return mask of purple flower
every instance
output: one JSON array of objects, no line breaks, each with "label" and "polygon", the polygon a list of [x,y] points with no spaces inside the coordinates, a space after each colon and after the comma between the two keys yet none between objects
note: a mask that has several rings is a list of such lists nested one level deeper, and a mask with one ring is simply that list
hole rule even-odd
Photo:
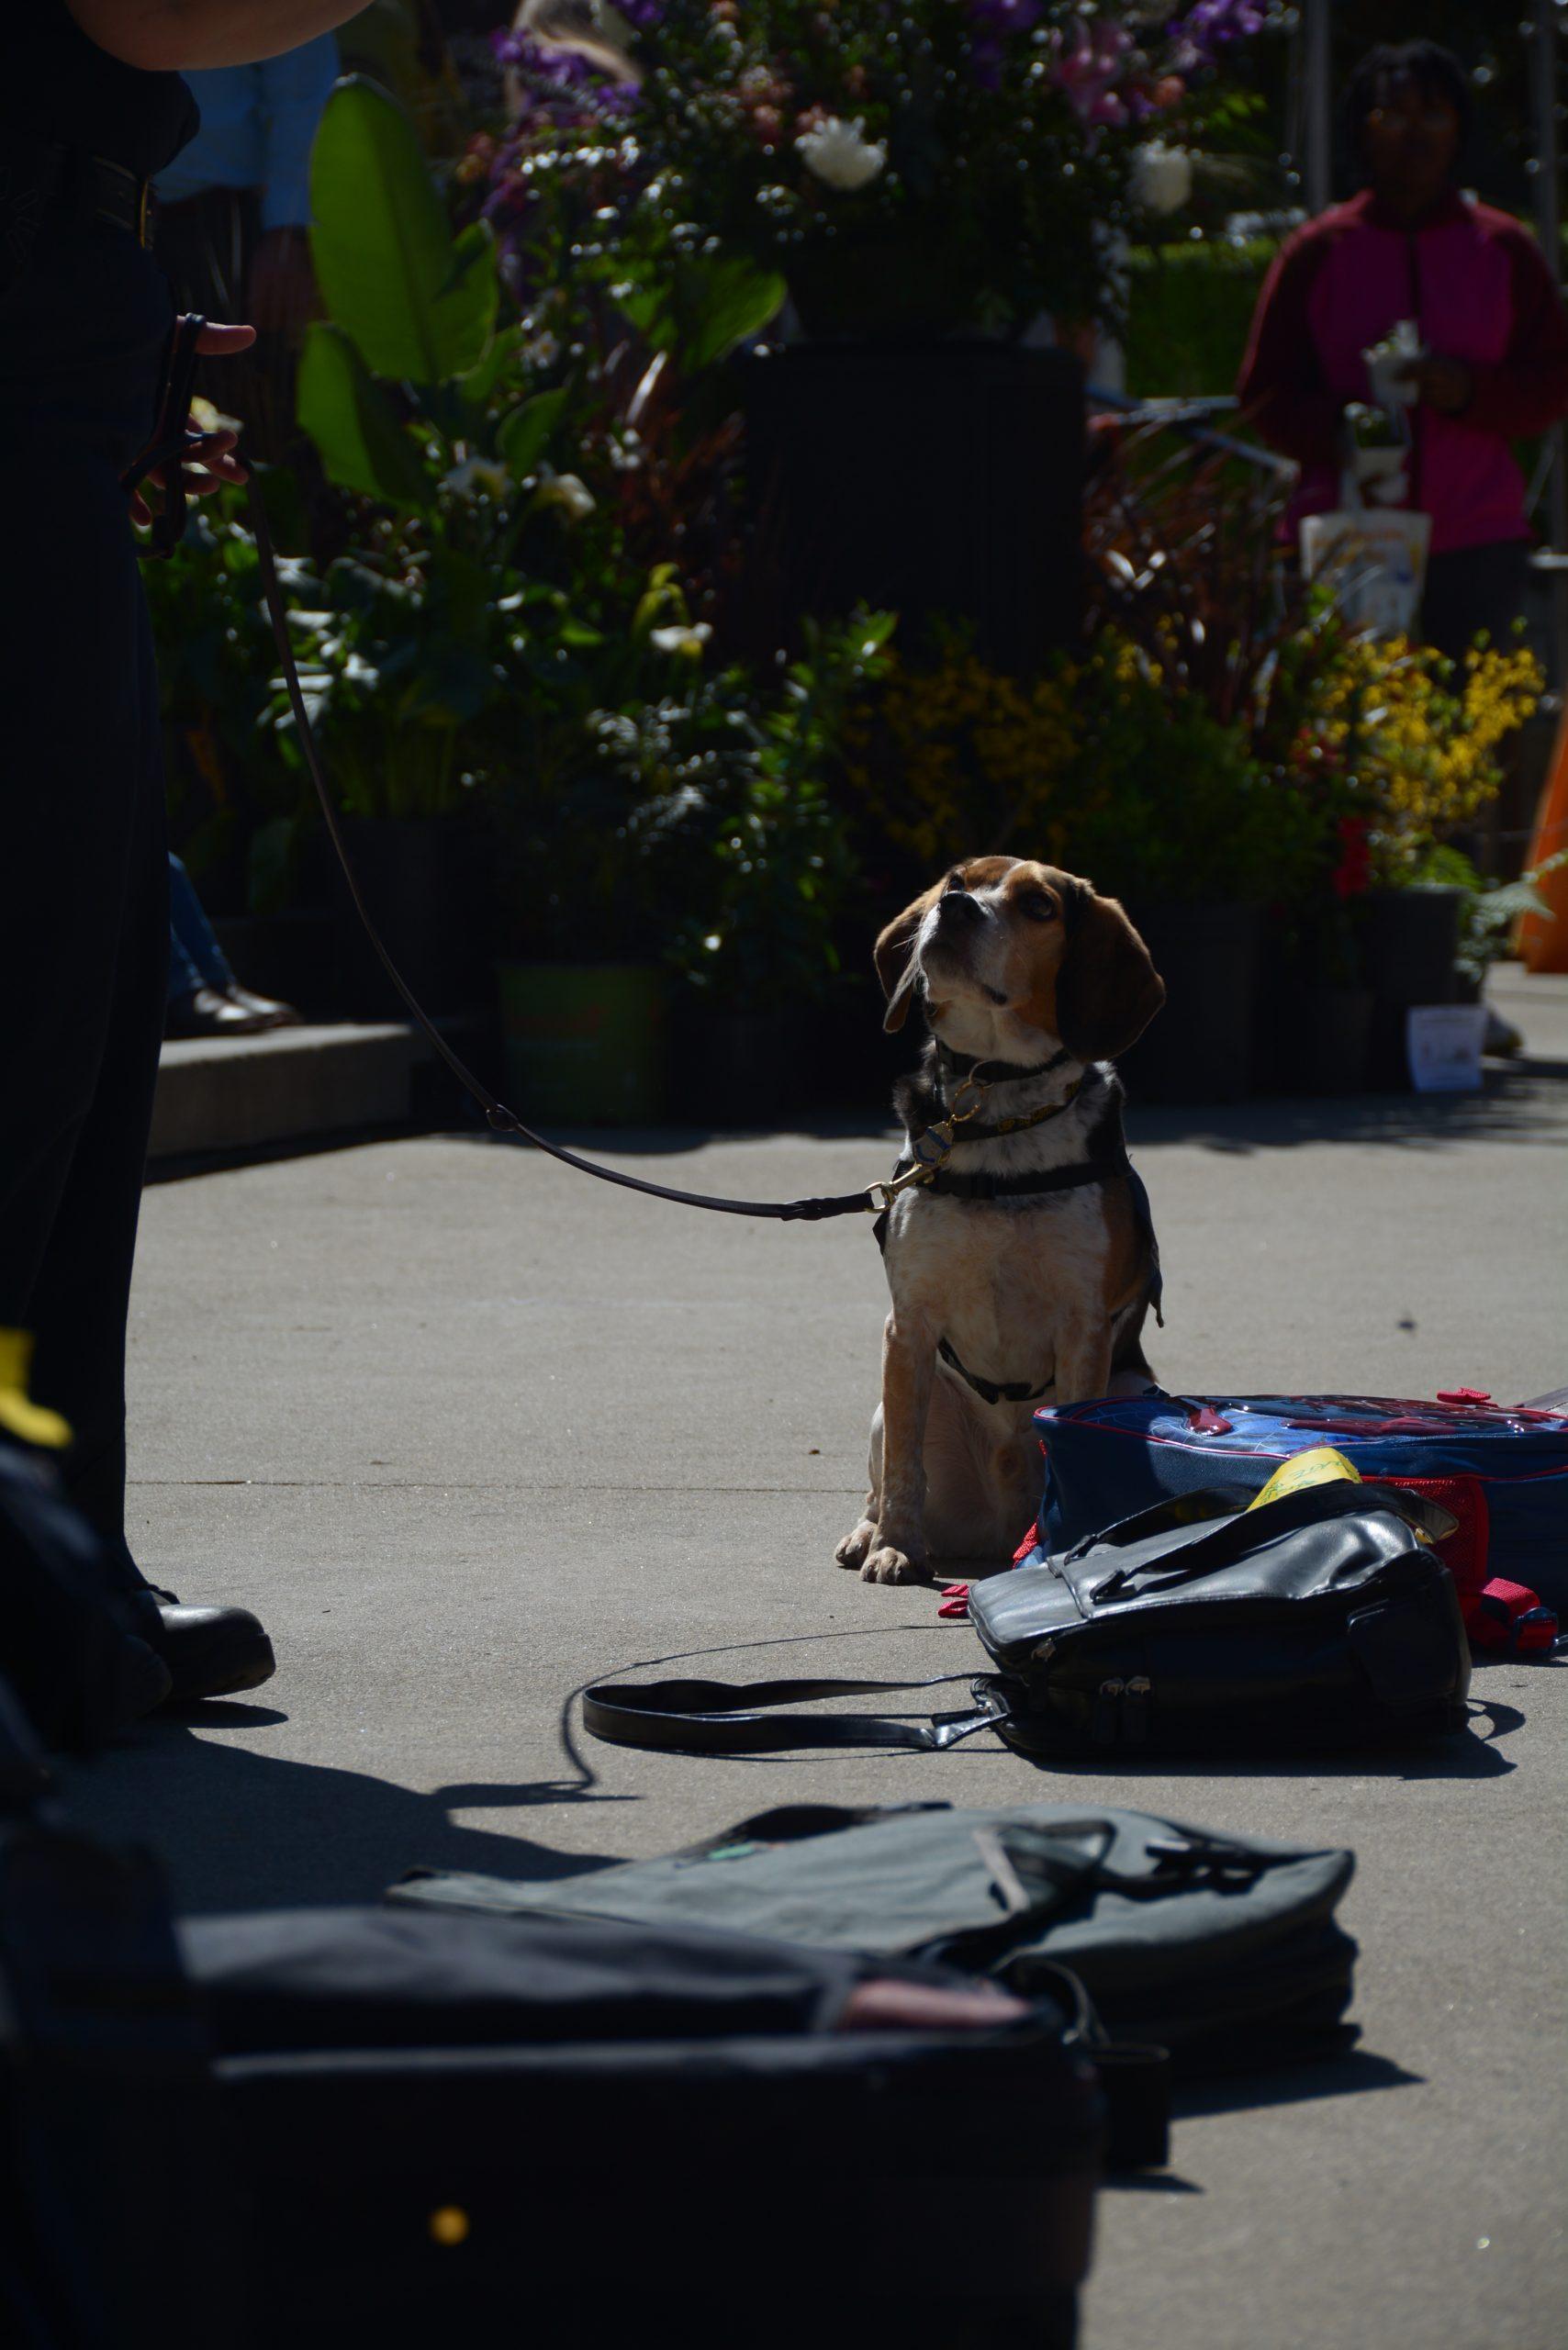
[{"label": "purple flower", "polygon": [[498,61],[521,78],[516,118],[539,128],[569,130],[592,128],[596,123],[622,118],[638,104],[639,84],[607,78],[601,66],[570,50],[547,47],[523,33],[504,29],[491,35],[491,47]]},{"label": "purple flower", "polygon": [[663,20],[665,10],[665,0],[617,0],[619,13],[635,31],[645,34],[655,29]]},{"label": "purple flower", "polygon": [[990,94],[1000,89],[1002,79],[1002,50],[1000,42],[982,35],[972,42],[969,54],[969,71],[976,85]]},{"label": "purple flower", "polygon": [[970,0],[971,12],[978,21],[994,34],[1022,33],[1032,29],[1044,13],[1044,0]]},{"label": "purple flower", "polygon": [[1178,71],[1188,72],[1214,62],[1219,52],[1238,39],[1250,38],[1263,29],[1268,18],[1267,0],[1197,0],[1186,16],[1173,17],[1167,26],[1167,36],[1173,45],[1172,63]]},{"label": "purple flower", "polygon": [[1117,90],[1132,44],[1131,36],[1121,27],[1103,18],[1091,21],[1078,18],[1070,34],[1053,33],[1051,79],[1063,92],[1081,121],[1088,125],[1119,125],[1127,119],[1126,105]]}]

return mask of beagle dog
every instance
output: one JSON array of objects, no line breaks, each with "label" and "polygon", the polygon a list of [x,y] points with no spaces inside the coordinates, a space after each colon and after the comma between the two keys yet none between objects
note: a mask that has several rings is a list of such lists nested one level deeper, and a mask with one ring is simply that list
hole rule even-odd
[{"label": "beagle dog", "polygon": [[935,1562],[1003,1565],[1037,1505],[1037,1461],[1030,1418],[1040,1405],[1141,1391],[1152,1378],[1140,1344],[1146,1312],[1160,1299],[1159,1256],[1143,1187],[1126,1158],[1119,1084],[1109,1058],[1128,1049],[1160,1007],[1166,990],[1123,908],[1081,879],[1040,863],[991,855],[960,863],[882,931],[874,956],[894,1032],[920,997],[930,1034],[918,1075],[902,1081],[894,1099],[908,1138],[879,1227],[892,1304],[885,1326],[881,1399],[871,1430],[868,1493],[861,1523],[836,1546],[836,1562],[879,1583],[922,1580]]}]

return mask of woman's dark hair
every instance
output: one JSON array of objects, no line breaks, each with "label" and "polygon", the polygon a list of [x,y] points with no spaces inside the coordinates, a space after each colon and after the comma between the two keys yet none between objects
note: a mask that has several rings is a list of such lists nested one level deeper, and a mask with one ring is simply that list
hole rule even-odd
[{"label": "woman's dark hair", "polygon": [[1381,101],[1383,93],[1390,83],[1409,83],[1424,93],[1447,98],[1456,112],[1459,134],[1454,163],[1457,171],[1468,142],[1473,120],[1473,102],[1468,77],[1455,54],[1431,40],[1415,40],[1402,44],[1380,44],[1366,54],[1354,70],[1340,101],[1344,136],[1352,164],[1359,172],[1362,167],[1362,134],[1366,119]]}]

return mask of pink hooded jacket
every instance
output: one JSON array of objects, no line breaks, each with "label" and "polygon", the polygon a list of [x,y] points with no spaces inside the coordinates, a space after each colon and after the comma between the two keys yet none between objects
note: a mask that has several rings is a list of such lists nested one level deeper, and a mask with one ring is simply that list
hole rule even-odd
[{"label": "pink hooded jacket", "polygon": [[1403,318],[1413,318],[1430,350],[1465,362],[1474,386],[1467,407],[1450,417],[1420,403],[1411,411],[1414,439],[1408,505],[1431,515],[1433,554],[1528,537],[1523,480],[1509,449],[1510,439],[1540,433],[1568,411],[1568,318],[1555,277],[1529,231],[1510,215],[1453,195],[1416,230],[1394,226],[1368,190],[1305,224],[1281,247],[1262,287],[1237,391],[1243,413],[1265,440],[1299,461],[1305,470],[1290,520],[1339,505],[1338,422],[1344,406],[1371,397],[1361,354]]}]

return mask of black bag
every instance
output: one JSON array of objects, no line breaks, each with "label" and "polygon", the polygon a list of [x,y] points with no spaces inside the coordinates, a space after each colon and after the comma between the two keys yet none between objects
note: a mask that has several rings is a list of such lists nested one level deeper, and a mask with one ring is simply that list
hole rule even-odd
[{"label": "black bag", "polygon": [[[1001,1573],[971,1586],[969,1615],[999,1671],[921,1683],[801,1680],[740,1685],[695,1681],[596,1685],[584,1695],[585,1726],[608,1742],[699,1753],[766,1751],[811,1746],[945,1748],[990,1727],[1018,1751],[1041,1759],[1276,1751],[1406,1742],[1461,1727],[1470,1657],[1452,1579],[1421,1534],[1443,1537],[1455,1522],[1440,1506],[1399,1489],[1335,1481],[1238,1513],[1232,1496],[1200,1493],[1165,1503],[1040,1564]],[[772,1715],[767,1709],[830,1697],[934,1687],[967,1679],[977,1705],[923,1722],[879,1716]]]},{"label": "black bag", "polygon": [[622,2350],[631,2332],[672,2332],[698,2350],[742,2340],[772,2350],[858,2350],[884,2320],[910,2344],[1071,2350],[1100,2155],[1102,2098],[1062,2008],[1042,1996],[1025,2017],[967,2031],[834,2031],[850,1984],[870,1973],[953,1983],[952,1974],[684,1926],[325,1909],[197,1920],[174,1932],[157,1868],[34,1816],[0,1833],[0,2335],[30,2350],[340,2350],[346,2342],[529,2340]]},{"label": "black bag", "polygon": [[169,1695],[168,1669],[142,1634],[156,1619],[151,1593],[140,1604],[112,1562],[100,1538],[65,1496],[53,1470],[40,1454],[0,1437],[0,1665],[39,1738],[48,1748],[93,1749],[119,1733]]},{"label": "black bag", "polygon": [[[1024,2020],[970,2032],[837,2033],[828,2028],[854,1975],[911,1971],[695,1927],[369,1910],[196,1921],[181,1938],[213,2018],[230,2159],[252,2219],[244,2259],[254,2344],[340,2350],[345,2341],[514,2338],[524,2315],[528,2339],[622,2350],[633,2325],[718,2350],[734,2341],[857,2350],[883,2321],[912,2344],[1071,2344],[1099,2159],[1099,2091],[1059,2005],[1042,1997]],[[983,2214],[983,2226],[931,2227],[935,2212]]]},{"label": "black bag", "polygon": [[956,1809],[942,1803],[889,1807],[786,1807],[760,1814],[672,1855],[621,1864],[560,1884],[530,1884],[470,1874],[416,1872],[390,1889],[393,1903],[518,1914],[611,1917],[657,1924],[699,1923],[778,1937],[808,1946],[933,1961],[986,1975],[1025,1996],[1061,1991],[1064,1969],[1081,1983],[1107,2041],[1163,2047],[1182,2074],[1204,2074],[1339,2052],[1356,2037],[1345,2020],[1357,1948],[1334,1918],[1355,1866],[1352,1853],[1226,1835],[1134,1811],[1055,1804]]},{"label": "black bag", "polygon": [[1456,1728],[1469,1681],[1469,1651],[1452,1578],[1417,1528],[1436,1536],[1452,1530],[1448,1512],[1397,1489],[1335,1481],[1238,1512],[1233,1496],[1204,1493],[1161,1504],[1046,1561],[974,1585],[969,1612],[981,1639],[1016,1695],[1001,1734],[1028,1753],[1264,1751],[1409,1740]]}]

